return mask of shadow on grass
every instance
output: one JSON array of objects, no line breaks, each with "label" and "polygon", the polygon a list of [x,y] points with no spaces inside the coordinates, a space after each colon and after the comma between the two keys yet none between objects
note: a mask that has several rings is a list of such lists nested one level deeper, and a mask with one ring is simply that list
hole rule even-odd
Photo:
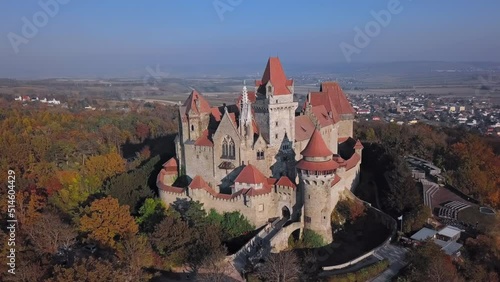
[{"label": "shadow on grass", "polygon": [[383,223],[377,220],[375,215],[376,211],[368,208],[366,215],[360,218],[354,222],[345,224],[343,230],[333,234],[334,239],[332,243],[321,248],[309,249],[300,249],[296,250],[299,255],[303,256],[307,251],[312,252],[319,267],[329,266],[341,264],[348,262],[370,251],[384,242],[391,233],[390,229],[386,227]]}]

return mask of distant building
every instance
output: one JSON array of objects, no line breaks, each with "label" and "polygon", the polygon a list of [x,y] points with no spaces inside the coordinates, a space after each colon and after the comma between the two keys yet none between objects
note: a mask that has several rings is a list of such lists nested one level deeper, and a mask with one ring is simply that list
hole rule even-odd
[{"label": "distant building", "polygon": [[442,251],[451,256],[460,256],[460,250],[463,245],[457,242],[461,235],[462,230],[452,226],[447,226],[438,231],[424,227],[411,236],[410,238],[416,241],[425,241],[429,239],[433,241],[436,244],[440,246]]}]

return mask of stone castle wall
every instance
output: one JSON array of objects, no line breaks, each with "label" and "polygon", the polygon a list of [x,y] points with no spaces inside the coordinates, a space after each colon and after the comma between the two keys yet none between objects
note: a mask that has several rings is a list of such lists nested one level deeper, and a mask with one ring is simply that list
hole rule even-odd
[{"label": "stone castle wall", "polygon": [[353,120],[342,120],[338,122],[338,129],[339,127],[338,133],[338,137],[341,138],[349,137],[353,136]]},{"label": "stone castle wall", "polygon": [[202,202],[204,207],[207,212],[213,208],[219,213],[238,211],[248,219],[248,221],[257,227],[264,225],[270,218],[281,216],[283,207],[287,207],[292,214],[293,208],[296,204],[295,188],[283,187],[277,187],[271,192],[263,195],[251,196],[240,195],[230,198],[223,198],[215,196],[203,189],[185,189],[179,193],[162,190],[159,193],[162,200],[166,205],[170,205],[179,200],[190,200]]}]

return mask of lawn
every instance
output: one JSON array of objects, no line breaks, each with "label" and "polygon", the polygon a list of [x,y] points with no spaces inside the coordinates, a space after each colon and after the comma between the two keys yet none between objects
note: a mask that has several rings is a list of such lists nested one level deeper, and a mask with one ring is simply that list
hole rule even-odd
[{"label": "lawn", "polygon": [[478,223],[477,229],[482,232],[486,231],[494,224],[495,220],[495,215],[485,214],[480,212],[479,206],[472,206],[463,210],[458,213],[458,221],[466,223],[474,226]]},{"label": "lawn", "polygon": [[300,253],[309,250],[314,254],[320,267],[341,264],[349,261],[362,255],[376,247],[385,241],[390,234],[391,231],[382,223],[376,220],[374,209],[368,209],[366,215],[358,219],[352,224],[346,223],[343,230],[340,231],[333,235],[333,242],[326,246],[314,249],[306,249],[296,250]]}]

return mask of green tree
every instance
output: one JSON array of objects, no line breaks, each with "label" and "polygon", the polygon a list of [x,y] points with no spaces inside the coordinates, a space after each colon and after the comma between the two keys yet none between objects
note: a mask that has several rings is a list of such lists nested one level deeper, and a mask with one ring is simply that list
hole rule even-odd
[{"label": "green tree", "polygon": [[139,215],[136,219],[137,224],[139,224],[140,228],[143,232],[150,233],[154,231],[154,227],[165,218],[166,214],[166,206],[160,198],[147,198],[144,203],[139,210]]},{"label": "green tree", "polygon": [[153,197],[153,191],[156,191],[155,181],[150,181],[151,177],[156,175],[159,171],[156,167],[160,160],[160,156],[156,156],[135,170],[112,177],[107,183],[104,190],[108,194],[119,200],[120,204],[130,206],[132,210],[132,214],[137,214],[140,204],[144,199]]},{"label": "green tree", "polygon": [[222,236],[223,240],[228,240],[235,237],[239,236],[247,232],[254,230],[255,228],[241,213],[237,211],[233,212],[226,212],[222,215],[218,213],[212,208],[207,216],[207,221],[212,224],[220,226],[222,231]]},{"label": "green tree", "polygon": [[155,226],[154,230],[149,237],[154,249],[162,256],[176,263],[180,264],[184,262],[187,256],[187,246],[190,241],[192,241],[193,230],[190,229],[188,224],[180,219],[170,216],[166,216],[160,223]]},{"label": "green tree", "polygon": [[309,248],[316,248],[321,247],[325,245],[325,243],[323,239],[320,235],[313,231],[309,229],[304,229],[302,236],[302,241],[304,245],[304,247]]}]

